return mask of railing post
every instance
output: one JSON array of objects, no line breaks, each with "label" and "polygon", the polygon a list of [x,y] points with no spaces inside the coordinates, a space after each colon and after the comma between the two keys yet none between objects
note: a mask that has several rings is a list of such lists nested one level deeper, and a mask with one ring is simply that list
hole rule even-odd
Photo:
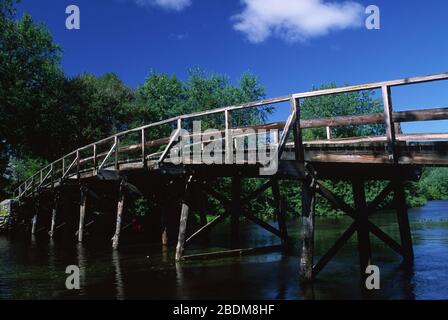
[{"label": "railing post", "polygon": [[50,167],[51,173],[51,188],[54,189],[54,166],[52,162]]},{"label": "railing post", "polygon": [[395,128],[394,125],[392,115],[393,110],[392,107],[391,90],[389,86],[382,86],[382,95],[384,107],[384,117],[386,129],[386,135],[388,143],[389,160],[394,161],[392,162],[397,163],[398,161],[395,142],[396,142]]},{"label": "railing post", "polygon": [[146,150],[145,146],[146,142],[145,131],[144,127],[141,131],[141,149],[142,161],[143,167],[146,167]]},{"label": "railing post", "polygon": [[97,167],[97,146],[95,143],[93,146],[93,163],[94,171],[96,171]]},{"label": "railing post", "polygon": [[232,131],[231,133],[232,127],[232,118],[230,113],[229,110],[225,110],[225,163],[228,164],[232,164],[233,162],[233,146]]},{"label": "railing post", "polygon": [[331,140],[332,139],[332,135],[331,128],[330,126],[327,126],[326,129],[327,140]]},{"label": "railing post", "polygon": [[305,159],[305,155],[303,146],[303,142],[302,133],[300,125],[300,100],[298,99],[292,98],[291,103],[292,112],[295,114],[295,119],[293,125],[294,144],[295,154],[296,161],[300,161],[303,162]]},{"label": "railing post", "polygon": [[119,150],[119,140],[118,136],[115,136],[114,139],[115,150],[114,151],[115,163],[114,168],[115,166],[115,170],[119,170],[118,154]]},{"label": "railing post", "polygon": [[79,148],[76,152],[76,160],[77,174],[77,178],[79,181],[80,177],[80,155]]}]

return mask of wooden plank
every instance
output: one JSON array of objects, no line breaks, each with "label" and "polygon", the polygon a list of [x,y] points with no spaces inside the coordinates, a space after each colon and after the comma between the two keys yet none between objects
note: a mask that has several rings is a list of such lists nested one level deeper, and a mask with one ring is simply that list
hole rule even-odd
[{"label": "wooden plank", "polygon": [[345,93],[368,90],[379,89],[385,86],[392,87],[396,86],[400,86],[412,84],[424,83],[448,79],[448,73],[441,73],[427,76],[406,78],[397,80],[370,83],[361,85],[349,86],[337,88],[326,89],[307,92],[292,95],[293,98],[307,98],[335,94]]},{"label": "wooden plank", "polygon": [[369,215],[373,214],[377,209],[377,208],[386,198],[392,191],[393,189],[393,185],[394,184],[390,183],[375,197],[375,199],[368,204],[367,210],[369,213]]},{"label": "wooden plank", "polygon": [[250,193],[245,197],[241,200],[241,205],[245,205],[249,203],[250,201],[255,199],[256,197],[264,192],[271,187],[273,182],[272,179],[270,179],[260,187]]},{"label": "wooden plank", "polygon": [[320,259],[313,267],[312,275],[314,279],[331,260],[337,253],[347,242],[352,236],[356,230],[356,224],[354,221],[349,227],[336,241],[324,255]]},{"label": "wooden plank", "polygon": [[246,211],[244,212],[244,216],[253,222],[269,232],[279,237],[280,238],[282,237],[282,233],[277,229],[262,220],[251,214]]},{"label": "wooden plank", "polygon": [[380,229],[380,228],[373,224],[373,223],[369,222],[368,225],[369,231],[385,243],[393,250],[397,253],[401,255],[405,254],[404,253],[402,246],[401,246],[394,240]]},{"label": "wooden plank", "polygon": [[186,239],[186,243],[190,242],[192,240],[202,233],[210,229],[215,226],[221,222],[225,220],[226,215],[219,215],[216,217],[211,221],[204,225],[195,232],[190,236]]},{"label": "wooden plank", "polygon": [[187,255],[182,257],[182,260],[205,259],[219,258],[231,256],[245,255],[252,254],[264,253],[281,250],[283,246],[275,245],[273,246],[269,246],[257,248],[252,248],[236,249],[221,251],[212,252],[197,254]]}]

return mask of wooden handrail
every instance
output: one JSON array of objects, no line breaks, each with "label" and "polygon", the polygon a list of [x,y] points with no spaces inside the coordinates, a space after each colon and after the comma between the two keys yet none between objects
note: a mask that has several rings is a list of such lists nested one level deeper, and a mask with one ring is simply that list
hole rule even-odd
[{"label": "wooden handrail", "polygon": [[[115,148],[115,163],[118,164],[118,154],[124,152],[132,150],[135,146],[120,147],[116,144],[120,137],[140,131],[142,135],[141,142],[138,146],[142,149],[142,157],[145,157],[145,147],[162,145],[168,142],[168,146],[162,154],[161,160],[165,157],[172,145],[171,140],[167,137],[145,142],[145,130],[148,129],[179,122],[186,119],[191,119],[221,113],[229,115],[231,111],[270,105],[295,100],[316,97],[325,95],[340,94],[367,90],[382,89],[389,94],[385,95],[390,98],[390,88],[398,86],[444,80],[448,80],[448,72],[421,77],[408,78],[397,80],[372,83],[361,85],[319,90],[295,94],[225,107],[183,115],[160,121],[122,132],[82,147],[53,162],[25,181],[24,194],[28,190],[27,181],[33,181],[37,175],[42,175],[44,170],[61,162],[63,167],[61,181],[76,162],[78,174],[80,165],[93,159],[95,167],[97,158],[103,154],[97,154],[96,149],[98,145],[109,141],[113,139],[115,143],[106,156],[106,160]],[[230,132],[247,128],[256,129],[276,129],[285,131],[279,144],[280,151],[284,147],[291,123],[297,120],[301,128],[331,127],[349,125],[376,124],[385,124],[389,126],[388,133],[392,134],[391,145],[394,145],[393,137],[394,133],[393,124],[403,122],[437,120],[448,119],[448,108],[431,109],[395,112],[390,111],[391,115],[387,121],[387,114],[374,114],[354,116],[335,117],[326,119],[312,119],[306,120],[294,118],[294,109],[286,122],[279,122],[268,124],[238,128],[227,127],[227,136],[231,136]],[[94,156],[80,160],[79,153],[90,148],[94,148]],[[65,170],[65,159],[76,154],[77,155],[74,162]],[[23,184],[21,184],[18,192],[19,198]],[[105,165],[103,161],[99,168]]]}]

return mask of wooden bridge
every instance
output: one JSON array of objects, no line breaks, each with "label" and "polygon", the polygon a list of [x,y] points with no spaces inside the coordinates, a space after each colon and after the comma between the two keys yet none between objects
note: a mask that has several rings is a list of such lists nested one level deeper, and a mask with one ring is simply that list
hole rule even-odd
[{"label": "wooden bridge", "polygon": [[[282,247],[290,246],[285,221],[285,213],[281,202],[279,180],[296,180],[302,187],[302,248],[300,262],[300,276],[303,281],[312,281],[353,234],[357,233],[361,274],[371,262],[370,234],[376,236],[402,257],[407,265],[412,265],[413,257],[412,239],[405,199],[404,182],[419,179],[423,166],[448,166],[448,133],[403,134],[400,129],[400,123],[409,122],[448,119],[448,108],[428,109],[394,112],[392,106],[392,89],[396,87],[448,79],[448,73],[435,75],[308,92],[180,116],[123,132],[80,148],[50,164],[22,183],[13,195],[25,209],[20,218],[32,222],[31,233],[47,230],[52,238],[64,221],[60,221],[60,203],[64,193],[76,194],[80,197],[78,214],[69,218],[78,226],[76,234],[79,241],[84,241],[87,197],[93,202],[107,192],[117,207],[113,247],[118,248],[127,193],[148,194],[147,190],[153,190],[151,202],[171,201],[170,187],[160,190],[164,184],[182,185],[182,204],[177,238],[176,259],[181,260],[193,257],[184,254],[184,246],[229,216],[234,244],[231,252],[244,253],[249,250],[237,248],[240,217],[247,218],[280,238]],[[381,90],[385,112],[380,113],[317,119],[302,119],[300,114],[302,102],[309,98],[372,90]],[[318,261],[314,264],[314,212],[316,193],[354,219],[351,225]],[[235,128],[232,116],[250,109],[287,103],[291,108],[286,122],[269,123]],[[394,193],[394,201],[400,233],[400,242],[396,241],[371,222],[369,218],[390,193]],[[199,193],[216,199],[226,211],[208,223],[204,211],[200,212],[202,226],[197,230],[187,232],[188,217],[197,202],[193,200]],[[268,189],[272,189],[278,228],[266,223],[247,210],[247,204]],[[381,124],[385,126],[385,136],[335,139],[331,137],[331,127],[357,125]],[[221,116],[224,128],[217,129],[222,138],[208,138],[206,132],[201,132],[201,138],[195,142],[195,133],[191,131],[192,121]],[[353,187],[354,205],[349,205],[323,185],[323,180],[350,181]],[[366,202],[364,183],[369,180],[390,181],[371,203]],[[222,146],[221,163],[209,163],[196,155],[204,151],[212,142]],[[242,198],[241,179],[256,178],[267,180],[260,188]],[[327,128],[327,139],[318,141],[303,141],[302,130],[309,128]],[[224,177],[231,178],[231,197],[228,198],[211,187],[210,182]],[[259,156],[260,148],[264,148],[272,161],[278,160],[275,171],[268,175],[263,172],[264,163]],[[188,148],[193,149],[192,157],[174,161],[173,156]],[[53,208],[48,218],[39,210],[45,201]],[[254,149],[248,148],[244,138],[255,137],[257,142]],[[185,136],[184,128],[192,143],[180,145],[178,140]],[[167,227],[162,225],[162,243],[167,243]],[[171,136],[159,134],[175,130]],[[237,155],[242,150],[243,158]]]}]

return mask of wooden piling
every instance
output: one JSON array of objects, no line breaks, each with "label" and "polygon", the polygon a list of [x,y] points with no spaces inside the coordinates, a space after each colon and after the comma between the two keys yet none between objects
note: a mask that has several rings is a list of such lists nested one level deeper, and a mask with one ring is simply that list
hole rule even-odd
[{"label": "wooden piling", "polygon": [[37,198],[33,197],[33,206],[34,214],[31,223],[32,223],[31,230],[31,234],[34,235],[37,233],[38,219],[39,205],[39,201]]},{"label": "wooden piling", "polygon": [[394,203],[397,214],[402,250],[403,248],[403,255],[404,261],[407,266],[412,266],[414,258],[412,239],[407,207],[404,187],[404,183],[398,180],[393,182],[394,192]]},{"label": "wooden piling", "polygon": [[51,225],[49,233],[50,238],[53,238],[56,226],[57,213],[59,205],[60,197],[59,193],[56,193],[56,194],[53,201],[52,215],[51,220]]},{"label": "wooden piling", "polygon": [[314,243],[315,214],[315,208],[316,194],[314,182],[310,177],[303,182],[302,191],[302,249],[300,261],[300,281],[303,283],[311,282],[313,278]]},{"label": "wooden piling", "polygon": [[353,180],[352,183],[356,216],[358,246],[358,248],[360,263],[360,267],[361,277],[364,279],[367,266],[371,264],[371,250],[368,221],[368,211],[366,202],[364,181],[360,180]]},{"label": "wooden piling", "polygon": [[241,178],[235,175],[232,179],[231,195],[232,197],[231,201],[232,201],[231,224],[231,248],[237,248],[239,244],[239,226],[241,211],[241,195],[242,189],[241,182]]},{"label": "wooden piling", "polygon": [[112,238],[112,246],[114,250],[118,249],[121,231],[122,221],[122,217],[124,209],[125,193],[124,187],[124,183],[123,180],[120,184],[119,193],[119,198],[117,206],[116,226],[114,235]]},{"label": "wooden piling", "polygon": [[175,257],[176,261],[180,261],[182,258],[186,239],[187,225],[188,218],[191,204],[191,185],[194,177],[190,176],[186,184],[183,201],[182,200],[182,205],[178,237],[178,241],[176,249],[176,253]]},{"label": "wooden piling", "polygon": [[85,218],[86,207],[87,195],[86,191],[84,187],[81,187],[80,190],[81,195],[80,198],[80,212],[78,234],[78,242],[82,243],[83,241]]},{"label": "wooden piling", "polygon": [[273,178],[272,185],[272,190],[274,201],[274,206],[275,214],[277,218],[278,224],[279,229],[281,233],[281,239],[283,247],[288,245],[288,237],[285,217],[284,208],[283,209],[280,193],[279,183],[277,178]]},{"label": "wooden piling", "polygon": [[32,221],[31,234],[34,235],[35,235],[37,231],[37,227],[38,219],[37,213],[36,212],[33,216]]}]

